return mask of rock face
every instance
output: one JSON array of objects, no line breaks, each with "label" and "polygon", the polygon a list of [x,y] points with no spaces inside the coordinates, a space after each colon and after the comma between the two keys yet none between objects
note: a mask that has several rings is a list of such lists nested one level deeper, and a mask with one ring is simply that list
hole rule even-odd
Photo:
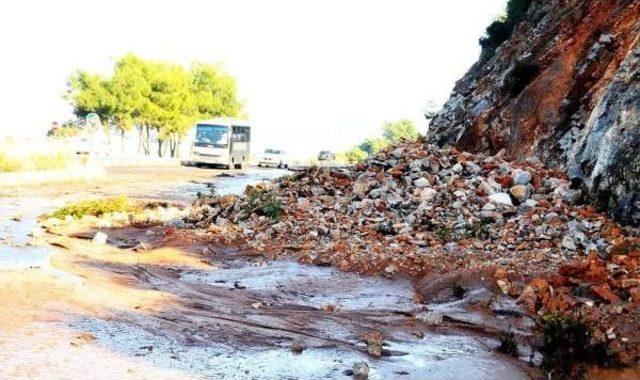
[{"label": "rock face", "polygon": [[511,158],[518,160],[536,157],[548,165],[565,169],[571,178],[575,188],[585,186],[592,202],[602,209],[606,209],[620,222],[637,225],[640,221],[640,0],[534,0],[528,9],[526,17],[515,29],[510,39],[503,43],[489,60],[476,63],[456,85],[450,99],[432,122],[429,133],[429,141],[441,145],[453,145],[472,152],[486,151],[494,153],[504,149]]}]

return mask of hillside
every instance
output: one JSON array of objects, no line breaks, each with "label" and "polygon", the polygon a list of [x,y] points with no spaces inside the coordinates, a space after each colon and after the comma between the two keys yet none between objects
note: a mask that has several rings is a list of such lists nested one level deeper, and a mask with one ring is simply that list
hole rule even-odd
[{"label": "hillside", "polygon": [[[428,141],[440,145],[453,145],[466,151],[492,153],[505,149],[508,156],[515,160],[536,157],[548,166],[566,169],[574,188],[582,188],[590,201],[622,223],[636,225],[640,220],[640,2],[632,0],[587,0],[511,1],[524,6],[524,14],[506,40],[493,50],[485,48],[481,58],[456,85],[449,100],[431,124]],[[494,34],[510,33],[499,28]]]}]

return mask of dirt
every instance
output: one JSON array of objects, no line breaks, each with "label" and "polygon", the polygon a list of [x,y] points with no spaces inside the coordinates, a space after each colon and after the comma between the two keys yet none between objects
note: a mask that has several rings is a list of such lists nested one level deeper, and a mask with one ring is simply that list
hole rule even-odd
[{"label": "dirt", "polygon": [[[370,378],[527,378],[533,375],[526,363],[527,352],[520,361],[496,353],[497,339],[488,324],[473,324],[452,317],[435,326],[413,317],[427,309],[414,303],[414,287],[408,280],[361,276],[325,267],[309,266],[289,261],[271,261],[247,252],[212,244],[206,236],[187,234],[164,227],[134,228],[107,231],[114,241],[146,241],[150,249],[134,251],[129,243],[121,247],[91,244],[92,230],[61,231],[36,238],[26,237],[36,225],[35,217],[74,198],[125,193],[135,198],[188,201],[199,191],[208,191],[207,183],[215,182],[219,191],[232,192],[253,181],[278,175],[277,171],[250,171],[230,177],[216,177],[220,172],[189,168],[131,168],[114,170],[110,179],[100,182],[59,184],[54,187],[4,190],[0,211],[12,217],[0,222],[3,238],[0,242],[0,363],[0,378],[252,378],[341,378],[356,362],[366,362],[371,369]],[[381,357],[371,356],[364,338],[373,334],[382,338]]]}]

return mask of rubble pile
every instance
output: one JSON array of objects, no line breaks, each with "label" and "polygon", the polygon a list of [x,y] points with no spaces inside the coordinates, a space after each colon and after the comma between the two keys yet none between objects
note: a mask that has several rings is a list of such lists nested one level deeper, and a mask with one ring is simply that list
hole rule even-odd
[{"label": "rubble pile", "polygon": [[[568,313],[584,308],[608,324],[606,315],[621,315],[640,306],[640,277],[638,271],[640,244],[636,229],[621,227],[589,205],[581,204],[583,196],[578,184],[572,183],[562,172],[545,168],[534,159],[515,164],[500,155],[492,156],[475,155],[450,148],[439,148],[419,142],[404,142],[378,154],[364,163],[348,169],[313,168],[282,178],[271,184],[248,187],[245,195],[204,198],[198,201],[185,221],[193,227],[209,229],[219,241],[228,244],[234,243],[269,257],[293,256],[302,262],[335,267],[367,274],[402,275],[417,278],[434,273],[444,273],[463,268],[470,270],[491,267],[496,268],[496,282],[501,291],[519,300],[532,313]],[[618,339],[621,346],[639,345],[635,338]],[[617,333],[608,326],[603,336],[607,340]]]}]

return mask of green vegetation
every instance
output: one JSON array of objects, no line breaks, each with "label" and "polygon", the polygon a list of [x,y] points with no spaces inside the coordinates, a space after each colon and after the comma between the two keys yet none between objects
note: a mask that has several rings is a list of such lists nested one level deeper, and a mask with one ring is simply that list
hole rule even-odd
[{"label": "green vegetation", "polygon": [[49,215],[51,217],[63,219],[69,216],[76,218],[81,218],[86,215],[91,216],[100,216],[108,213],[119,212],[132,212],[138,210],[139,206],[134,203],[127,196],[120,196],[116,197],[110,197],[102,199],[80,201],[75,203],[69,204]]},{"label": "green vegetation", "polygon": [[248,208],[245,216],[248,218],[251,214],[256,213],[257,215],[269,217],[274,221],[279,221],[284,211],[283,211],[280,200],[275,197],[273,193],[259,187],[247,187],[246,194],[247,196]]},{"label": "green vegetation", "polygon": [[136,129],[139,136],[139,149],[149,156],[151,151],[150,142],[152,129],[156,131],[159,138],[158,145],[158,154],[163,157],[168,147],[173,158],[177,155],[181,139],[197,120],[220,116],[240,116],[242,106],[237,97],[235,79],[224,72],[220,66],[201,63],[195,63],[188,70],[182,66],[165,62],[145,60],[133,54],[127,54],[116,62],[112,75],[107,77],[80,70],[70,77],[65,98],[74,108],[77,116],[82,117],[90,113],[97,113],[105,127],[119,130],[123,139],[125,132]]},{"label": "green vegetation", "polygon": [[463,239],[472,238],[484,240],[488,239],[490,236],[490,229],[488,225],[480,223],[476,223],[474,224],[466,225],[462,228],[455,229],[445,226],[440,226],[434,230],[434,236],[444,243]]},{"label": "green vegetation", "polygon": [[0,151],[0,172],[34,171],[53,170],[63,169],[69,166],[71,161],[68,155],[62,153],[46,154],[34,154],[25,157],[15,156],[11,156]]},{"label": "green vegetation", "polygon": [[419,134],[418,130],[410,119],[401,119],[394,122],[386,122],[382,128],[382,137],[368,138],[360,144],[351,148],[345,152],[339,153],[337,161],[352,163],[362,162],[379,151],[387,147],[392,144],[405,140],[412,141],[418,138]]},{"label": "green vegetation", "polygon": [[68,121],[61,126],[57,128],[53,128],[48,131],[47,134],[48,137],[57,138],[66,138],[77,137],[82,131],[74,122]]},{"label": "green vegetation", "polygon": [[345,152],[338,154],[337,161],[344,161],[352,164],[362,162],[368,158],[368,154],[359,147],[355,146]]},{"label": "green vegetation", "polygon": [[580,317],[565,316],[549,314],[539,320],[539,328],[542,340],[540,351],[543,356],[542,367],[548,374],[549,378],[560,379],[573,379],[584,377],[587,364],[594,364],[602,366],[610,366],[614,364],[605,342],[598,342],[594,340],[592,329],[589,323]]},{"label": "green vegetation", "polygon": [[396,143],[402,140],[408,140],[412,141],[416,139],[419,135],[419,133],[412,121],[408,119],[403,119],[393,122],[386,122],[382,128],[383,137],[387,142],[392,143]]},{"label": "green vegetation", "polygon": [[486,30],[486,35],[480,38],[479,42],[482,48],[481,60],[485,61],[491,58],[499,46],[510,37],[515,27],[524,17],[532,2],[532,0],[509,0],[507,4],[506,15],[500,18],[489,25]]}]

